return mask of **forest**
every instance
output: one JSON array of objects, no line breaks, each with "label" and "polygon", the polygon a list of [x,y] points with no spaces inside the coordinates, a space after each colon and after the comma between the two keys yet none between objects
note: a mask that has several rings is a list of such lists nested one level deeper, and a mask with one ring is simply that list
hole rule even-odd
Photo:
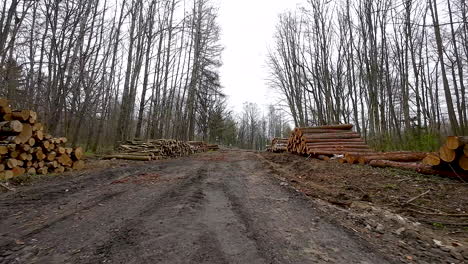
[{"label": "forest", "polygon": [[219,43],[222,30],[217,22],[218,10],[215,3],[209,0],[134,0],[130,1],[84,0],[6,0],[1,4],[0,27],[0,97],[7,97],[16,107],[36,110],[51,133],[68,137],[72,145],[80,145],[91,151],[106,150],[127,139],[170,138],[184,140],[199,140],[245,148],[263,149],[272,137],[287,137],[292,128],[326,124],[353,123],[370,145],[378,149],[408,149],[431,150],[438,146],[441,135],[466,135],[468,131],[466,83],[468,56],[468,36],[467,5],[466,1],[406,0],[401,1],[343,0],[309,0],[295,10],[285,12],[279,16],[272,45],[267,47],[269,54],[265,61],[270,73],[267,82],[280,103],[263,110],[257,104],[246,102],[241,113],[230,111],[220,78],[223,46]]},{"label": "forest", "polygon": [[468,131],[466,86],[467,80],[468,39],[467,2],[462,0],[437,1],[433,0],[374,1],[370,0],[344,1],[309,0],[307,6],[282,14],[277,25],[274,44],[269,50],[268,63],[270,71],[270,86],[282,95],[296,127],[341,123],[354,123],[357,131],[363,135],[372,146],[382,149],[409,149],[432,150],[438,146],[440,135],[466,135]]},{"label": "forest", "polygon": [[3,2],[0,24],[0,76],[1,96],[7,97],[16,107],[32,109],[44,117],[49,132],[70,137],[72,144],[80,144],[92,150],[110,146],[120,141],[133,138],[170,138],[191,140],[196,137],[205,140],[214,140],[223,136],[221,129],[230,120],[226,108],[225,97],[221,90],[218,71],[222,48],[219,44],[220,29],[216,22],[216,10],[208,0],[182,1],[139,0],[129,1],[59,1],[30,1],[12,0]]}]

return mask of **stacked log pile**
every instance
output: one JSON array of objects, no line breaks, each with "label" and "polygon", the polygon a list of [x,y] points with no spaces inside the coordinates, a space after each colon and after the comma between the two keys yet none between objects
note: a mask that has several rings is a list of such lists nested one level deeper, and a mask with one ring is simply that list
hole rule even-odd
[{"label": "stacked log pile", "polygon": [[110,155],[104,157],[104,159],[117,159],[134,160],[147,161],[186,156],[194,153],[192,147],[186,142],[170,139],[159,139],[155,140],[150,140],[146,141],[136,140],[127,141],[121,145],[117,148],[118,152],[114,154]]},{"label": "stacked log pile", "polygon": [[208,149],[208,145],[203,141],[188,141],[187,143],[189,144],[192,149],[194,153],[206,152]]},{"label": "stacked log pile", "polygon": [[49,134],[45,133],[43,125],[37,121],[37,115],[34,111],[28,110],[12,110],[8,100],[0,98],[0,179],[7,179],[24,174],[34,174],[61,173],[66,170],[77,169],[82,169],[85,163],[81,160],[84,151],[80,148],[69,148],[64,146],[67,141],[65,137],[55,138]]},{"label": "stacked log pile", "polygon": [[435,153],[431,153],[427,154],[423,161],[424,164],[431,166],[435,168],[449,168],[456,171],[468,171],[468,136],[461,137],[453,136],[449,136],[444,145],[440,147],[439,151]]},{"label": "stacked log pile", "polygon": [[342,125],[332,125],[312,127],[295,128],[288,141],[287,147],[287,151],[293,153],[304,155],[309,155],[323,159],[334,155],[355,154],[370,153],[372,151],[358,133],[352,131],[353,124],[344,124]]},{"label": "stacked log pile", "polygon": [[[289,152],[301,155],[307,155],[324,160],[330,160],[332,156],[340,158],[336,159],[341,163],[358,164],[366,164],[375,167],[389,167],[412,170],[416,171],[423,174],[447,176],[453,178],[468,179],[468,137],[448,137],[446,143],[441,147],[437,153],[415,152],[399,151],[401,152],[376,152],[370,149],[358,133],[353,132],[351,123],[341,125],[330,125],[313,127],[295,128],[288,140],[286,149]],[[271,143],[270,151],[274,150],[274,142]]]},{"label": "stacked log pile", "polygon": [[207,150],[210,151],[218,151],[219,149],[219,145],[217,144],[208,144],[207,146]]},{"label": "stacked log pile", "polygon": [[187,143],[190,145],[194,153],[197,153],[209,151],[215,151],[219,150],[219,146],[216,144],[207,144],[206,142],[202,141],[188,141]]},{"label": "stacked log pile", "polygon": [[468,137],[448,137],[446,142],[437,153],[415,152],[386,152],[364,153],[357,154],[355,153],[347,153],[344,157],[344,162],[352,164],[356,163],[369,165],[375,167],[387,168],[387,167],[411,170],[424,174],[431,175],[438,175],[453,178],[464,179],[468,179],[468,175],[466,172],[468,168],[467,159],[467,149]]},{"label": "stacked log pile", "polygon": [[427,153],[425,152],[411,152],[401,151],[399,152],[374,152],[370,153],[352,154],[354,153],[349,154],[345,154],[344,158],[344,162],[352,164],[358,163],[362,165],[370,163],[375,160],[383,160],[401,162],[420,162],[426,157]]},{"label": "stacked log pile", "polygon": [[288,138],[274,138],[271,143],[267,151],[279,153],[277,152],[283,152],[287,151],[289,140]]}]

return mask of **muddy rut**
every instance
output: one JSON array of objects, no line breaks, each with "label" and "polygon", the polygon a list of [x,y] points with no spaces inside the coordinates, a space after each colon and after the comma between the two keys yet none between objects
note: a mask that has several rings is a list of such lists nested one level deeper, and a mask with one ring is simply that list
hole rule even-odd
[{"label": "muddy rut", "polygon": [[0,194],[0,263],[392,263],[391,259],[378,254],[374,248],[322,214],[303,195],[281,185],[264,166],[257,154],[245,151],[226,151],[197,155],[187,158],[154,162],[83,173],[46,182],[40,182],[12,193]]}]

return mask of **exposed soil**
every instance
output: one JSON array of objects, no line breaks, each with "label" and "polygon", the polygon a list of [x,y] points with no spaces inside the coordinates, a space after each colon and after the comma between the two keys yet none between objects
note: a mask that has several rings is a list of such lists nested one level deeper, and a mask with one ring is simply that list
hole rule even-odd
[{"label": "exposed soil", "polygon": [[[43,178],[25,186],[17,186],[15,191],[0,193],[0,263],[451,263],[463,263],[468,257],[468,251],[464,251],[468,231],[461,226],[446,224],[467,221],[462,217],[437,218],[439,225],[415,223],[425,219],[431,222],[430,217],[419,218],[407,210],[401,211],[398,204],[431,188],[430,193],[412,203],[446,213],[464,214],[467,210],[466,185],[457,185],[452,181],[418,177],[391,171],[347,166],[315,161],[305,162],[304,158],[285,154],[261,154],[245,151],[218,151],[179,159],[147,162],[95,162],[85,171]],[[380,185],[397,184],[388,188]],[[426,203],[431,197],[434,201]]]},{"label": "exposed soil", "polygon": [[[459,181],[433,176],[428,176],[403,170],[374,168],[369,166],[342,164],[335,161],[322,161],[285,153],[261,153],[265,164],[287,185],[305,194],[315,202],[322,201],[325,205],[318,208],[335,216],[337,222],[356,231],[361,237],[372,243],[380,243],[388,254],[399,254],[403,260],[419,263],[464,263],[468,261],[468,184]],[[328,204],[335,205],[332,209]]]}]

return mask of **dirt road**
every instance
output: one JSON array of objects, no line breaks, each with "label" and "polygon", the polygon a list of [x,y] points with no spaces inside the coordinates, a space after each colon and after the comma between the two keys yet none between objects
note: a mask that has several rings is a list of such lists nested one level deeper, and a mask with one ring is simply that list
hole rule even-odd
[{"label": "dirt road", "polygon": [[0,263],[391,263],[390,259],[378,254],[374,248],[325,216],[303,195],[281,185],[263,165],[258,154],[244,151],[230,151],[203,154],[181,159],[145,163],[89,172],[42,182],[0,196]]}]

